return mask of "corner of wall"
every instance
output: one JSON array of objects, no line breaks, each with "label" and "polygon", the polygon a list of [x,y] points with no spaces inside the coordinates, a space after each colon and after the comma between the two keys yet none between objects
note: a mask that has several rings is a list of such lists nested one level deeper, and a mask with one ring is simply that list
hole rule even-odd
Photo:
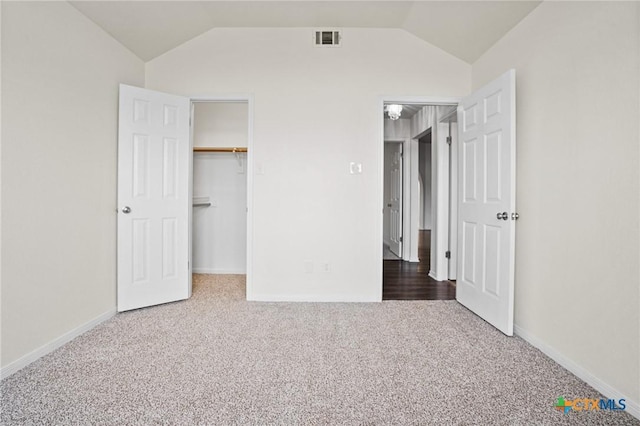
[{"label": "corner of wall", "polygon": [[[87,325],[115,310],[116,266],[115,206],[116,191],[118,83],[144,84],[144,62],[66,2],[2,2],[2,79],[12,83],[2,87],[2,185],[2,259],[2,368],[18,365],[51,348],[77,330],[85,330]],[[33,126],[33,117],[38,117],[37,126]]]},{"label": "corner of wall", "polygon": [[[640,182],[637,165],[640,160],[640,2],[543,2],[473,64],[472,83],[475,88],[510,68],[517,68],[518,75],[518,206],[531,220],[520,221],[516,241],[516,329],[517,333],[605,395],[626,394],[633,402],[630,407],[638,417],[640,397],[640,293],[637,284],[640,276],[638,227],[639,223],[638,189]],[[607,290],[612,297],[601,297],[601,265],[614,265],[607,276]],[[576,326],[591,330],[566,339],[557,325]],[[616,221],[600,221],[614,202],[622,212]],[[565,216],[545,219],[544,208],[552,202]],[[603,145],[599,135],[604,133],[616,142],[615,147]],[[586,202],[578,194],[588,194],[589,199],[599,199],[597,204]],[[597,169],[613,170],[606,177],[592,172]],[[591,247],[600,247],[604,240],[608,249],[594,252]],[[610,323],[619,327],[616,333],[608,333]],[[563,245],[552,245],[548,241],[564,241]],[[618,81],[611,84],[613,74]]]}]

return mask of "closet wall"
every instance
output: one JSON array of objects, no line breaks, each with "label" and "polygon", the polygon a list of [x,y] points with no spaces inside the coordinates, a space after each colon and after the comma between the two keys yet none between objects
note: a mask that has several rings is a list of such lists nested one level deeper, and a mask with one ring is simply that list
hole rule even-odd
[{"label": "closet wall", "polygon": [[248,137],[248,106],[247,102],[196,102],[194,109],[194,147],[247,147]]},{"label": "closet wall", "polygon": [[420,180],[422,184],[420,196],[420,230],[432,230],[432,145],[431,141],[432,135],[428,134],[419,140],[419,168]]},{"label": "closet wall", "polygon": [[[193,173],[193,195],[194,199],[193,216],[193,273],[242,274],[246,273],[246,212],[247,188],[246,153],[218,152],[194,152]],[[244,102],[210,102],[194,104],[194,147],[246,147],[248,138],[248,105]]]}]

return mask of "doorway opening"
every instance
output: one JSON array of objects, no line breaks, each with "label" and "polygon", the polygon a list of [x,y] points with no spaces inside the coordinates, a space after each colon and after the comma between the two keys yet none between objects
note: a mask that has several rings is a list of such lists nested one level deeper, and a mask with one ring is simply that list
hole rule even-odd
[{"label": "doorway opening", "polygon": [[[455,207],[450,200],[454,195],[451,191],[452,155],[450,143],[453,137],[450,122],[442,121],[456,115],[457,102],[384,101],[383,106],[383,213],[382,300],[455,300],[455,275],[451,275],[449,265],[455,256],[453,248],[456,235],[450,228],[455,221]],[[392,117],[389,111],[393,111],[396,116]]]},{"label": "doorway opening", "polygon": [[[415,157],[420,139],[431,130],[431,196],[432,228],[430,236],[428,277],[439,283],[455,280],[455,299],[508,336],[513,336],[515,272],[515,222],[520,216],[515,208],[516,130],[515,70],[510,70],[461,99],[397,98],[380,98],[378,110],[389,114],[388,120],[380,121],[379,153],[380,157],[379,207],[384,203],[383,186],[384,142],[392,131],[409,129],[409,133],[401,134],[412,148],[410,152],[411,160],[405,158],[403,162],[411,164],[409,185],[405,185],[404,192],[411,194],[411,200],[416,200],[414,188],[420,188]],[[381,273],[380,277],[381,300],[392,298],[385,281],[394,278],[398,282],[413,285],[413,281],[401,273],[408,269],[423,281],[425,272],[411,267],[411,260],[402,259],[403,268],[396,267],[395,277],[389,267],[394,264],[384,260],[380,252]],[[419,111],[404,119],[409,125],[397,126],[406,105],[410,106],[423,104]],[[383,243],[384,210],[380,209],[378,246]],[[410,227],[419,222],[412,201],[404,206],[410,205]],[[396,294],[393,298],[404,298]],[[421,281],[418,286],[425,287]]]},{"label": "doorway opening", "polygon": [[387,260],[402,260],[403,256],[403,249],[404,235],[403,227],[404,223],[403,216],[404,205],[403,194],[403,171],[404,167],[403,154],[403,146],[402,142],[385,141],[384,148],[384,200],[385,198],[383,233],[383,258]]},{"label": "doorway opening", "polygon": [[245,100],[226,100],[222,101],[206,100],[193,100],[192,105],[192,144],[193,148],[192,175],[191,252],[193,280],[197,282],[214,282],[217,275],[246,275],[248,262],[248,185],[249,103]]}]

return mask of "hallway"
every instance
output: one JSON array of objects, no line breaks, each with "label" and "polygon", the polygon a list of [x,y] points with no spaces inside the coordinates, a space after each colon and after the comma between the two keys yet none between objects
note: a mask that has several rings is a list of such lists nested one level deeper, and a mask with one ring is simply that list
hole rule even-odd
[{"label": "hallway", "polygon": [[424,230],[419,232],[418,253],[420,262],[415,263],[398,260],[383,260],[383,300],[455,300],[455,284],[449,281],[437,281],[429,276],[430,250],[430,230]]}]

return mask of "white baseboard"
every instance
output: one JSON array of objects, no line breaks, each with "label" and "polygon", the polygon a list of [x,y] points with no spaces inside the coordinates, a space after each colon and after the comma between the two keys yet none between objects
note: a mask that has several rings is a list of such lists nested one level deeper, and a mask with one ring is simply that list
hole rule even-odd
[{"label": "white baseboard", "polygon": [[373,298],[368,298],[360,296],[346,295],[336,295],[292,294],[258,294],[252,293],[247,295],[247,301],[266,302],[299,302],[340,303],[362,303],[381,302],[380,296]]},{"label": "white baseboard", "polygon": [[448,276],[445,276],[447,275],[441,277],[437,276],[435,272],[432,270],[430,270],[428,276],[437,281],[444,281],[448,280]]},{"label": "white baseboard", "polygon": [[215,269],[207,268],[193,268],[191,273],[202,274],[214,274],[227,275],[225,274],[234,275],[242,275],[246,274],[246,269],[223,269],[213,268]]},{"label": "white baseboard", "polygon": [[574,362],[561,354],[555,349],[549,346],[532,334],[515,324],[514,328],[515,334],[519,336],[526,341],[552,359],[564,368],[582,380],[608,398],[615,399],[624,398],[626,403],[626,412],[639,419],[640,419],[640,402],[631,400],[627,396]]},{"label": "white baseboard", "polygon": [[42,357],[52,352],[77,337],[93,328],[103,322],[113,317],[116,313],[116,309],[114,308],[83,324],[27,354],[5,366],[0,371],[0,379],[4,379],[8,377]]}]

